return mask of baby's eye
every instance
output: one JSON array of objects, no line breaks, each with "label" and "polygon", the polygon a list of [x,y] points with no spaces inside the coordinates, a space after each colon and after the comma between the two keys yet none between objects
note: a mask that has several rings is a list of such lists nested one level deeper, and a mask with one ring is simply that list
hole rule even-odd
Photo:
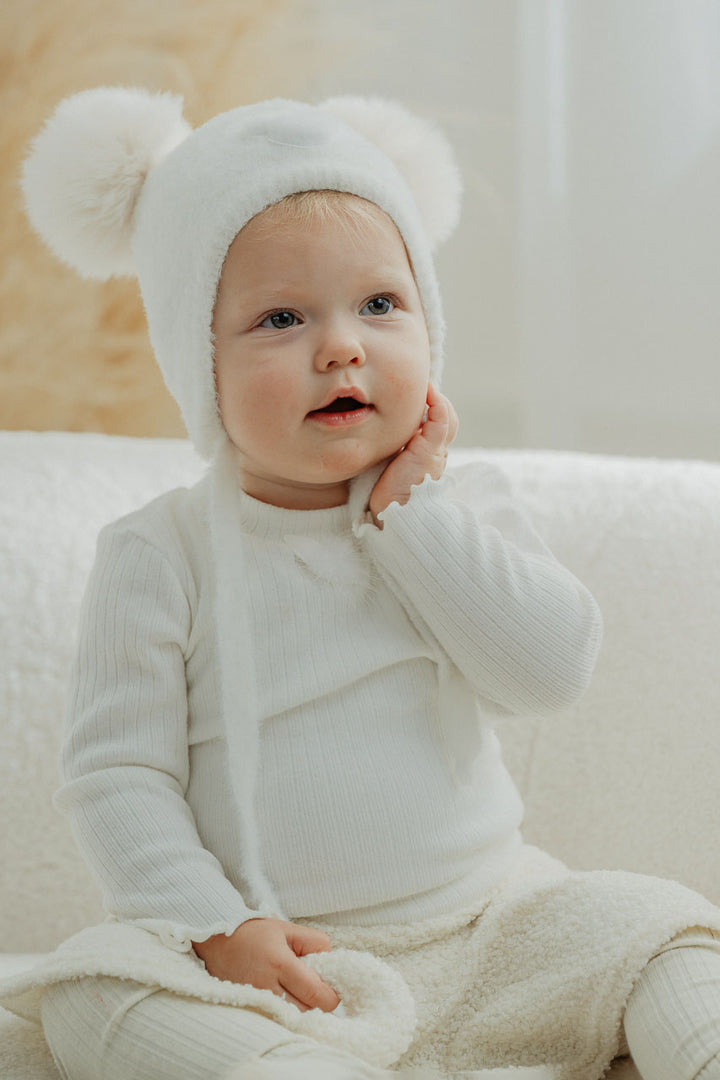
[{"label": "baby's eye", "polygon": [[295,325],[297,321],[296,315],[288,311],[280,311],[273,313],[265,318],[260,325],[267,328],[282,329],[289,328]]},{"label": "baby's eye", "polygon": [[361,314],[380,315],[388,314],[395,306],[393,302],[389,297],[383,296],[379,296],[373,298],[367,302],[361,310]]}]

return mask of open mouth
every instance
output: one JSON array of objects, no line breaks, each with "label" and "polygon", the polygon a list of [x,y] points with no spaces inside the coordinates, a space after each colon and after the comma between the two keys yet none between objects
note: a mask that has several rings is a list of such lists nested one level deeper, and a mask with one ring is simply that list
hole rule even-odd
[{"label": "open mouth", "polygon": [[315,413],[343,413],[358,410],[366,407],[365,403],[359,401],[353,397],[339,397],[322,409],[314,410]]},{"label": "open mouth", "polygon": [[353,426],[360,423],[372,413],[373,405],[360,398],[365,396],[360,393],[358,397],[353,395],[339,396],[324,406],[308,413],[308,418],[329,427],[335,428],[340,427]]}]

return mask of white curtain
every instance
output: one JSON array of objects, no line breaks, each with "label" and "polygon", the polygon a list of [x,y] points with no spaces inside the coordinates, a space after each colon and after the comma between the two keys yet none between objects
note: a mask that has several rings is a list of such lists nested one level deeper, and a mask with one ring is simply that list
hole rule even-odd
[{"label": "white curtain", "polygon": [[720,3],[709,0],[524,0],[518,30],[517,171],[518,183],[517,278],[524,415],[523,441],[527,444],[652,455],[720,458]]},{"label": "white curtain", "polygon": [[450,330],[445,388],[458,403],[462,444],[535,446],[645,455],[720,458],[720,0],[442,0],[363,0],[317,0],[318,33],[326,37],[328,62],[311,89],[316,93],[360,92],[393,95],[441,122],[458,150],[467,186],[462,228],[439,259]]}]

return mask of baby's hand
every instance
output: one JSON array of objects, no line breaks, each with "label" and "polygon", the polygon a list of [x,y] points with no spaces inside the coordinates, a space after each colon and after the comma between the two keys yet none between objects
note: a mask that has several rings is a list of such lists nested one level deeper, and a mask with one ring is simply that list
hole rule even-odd
[{"label": "baby's hand", "polygon": [[216,935],[203,942],[193,942],[194,950],[204,962],[209,973],[219,979],[250,984],[259,989],[268,989],[296,1005],[303,1012],[315,1007],[330,1013],[336,1008],[340,1000],[336,992],[298,957],[312,953],[330,951],[331,945],[327,935],[317,930],[276,919],[256,918],[243,923],[229,936],[222,934]]},{"label": "baby's hand", "polygon": [[408,442],[390,462],[378,480],[370,496],[369,507],[374,523],[382,529],[382,523],[378,522],[377,515],[395,500],[403,506],[409,499],[411,486],[421,484],[427,473],[434,479],[441,479],[447,463],[448,447],[458,432],[458,417],[450,401],[429,383],[427,395],[427,417]]}]

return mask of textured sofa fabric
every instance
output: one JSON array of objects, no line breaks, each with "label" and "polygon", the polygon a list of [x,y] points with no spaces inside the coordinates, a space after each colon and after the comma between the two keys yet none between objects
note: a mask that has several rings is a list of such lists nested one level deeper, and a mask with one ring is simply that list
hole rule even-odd
[{"label": "textured sofa fabric", "polygon": [[[507,719],[499,731],[508,763],[527,803],[526,836],[578,868],[622,868],[675,877],[720,903],[720,868],[715,857],[720,806],[717,782],[720,759],[720,685],[715,676],[720,611],[720,466],[708,463],[626,459],[553,452],[456,450],[456,461],[483,455],[501,465],[550,548],[594,591],[605,616],[605,640],[591,688],[577,707],[548,720]],[[66,682],[80,600],[100,526],[173,486],[192,483],[202,474],[203,466],[187,442],[59,433],[0,433],[0,796],[4,824],[0,852],[4,870],[0,883],[0,951],[22,954],[48,950],[77,929],[101,918],[99,893],[74,846],[68,827],[53,809]],[[1,1028],[0,1075],[19,1080],[55,1080],[41,1039],[6,1016]]]}]

